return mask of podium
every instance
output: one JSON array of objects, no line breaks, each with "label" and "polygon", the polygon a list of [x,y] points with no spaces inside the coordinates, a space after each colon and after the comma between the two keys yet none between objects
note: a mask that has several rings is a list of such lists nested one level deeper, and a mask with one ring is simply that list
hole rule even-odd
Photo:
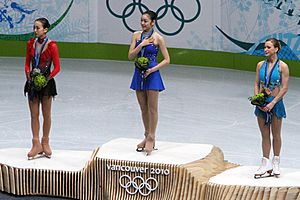
[{"label": "podium", "polygon": [[253,175],[258,167],[256,166],[240,166],[235,168],[227,170],[218,175],[211,178],[207,185],[207,200],[217,199],[236,200],[234,199],[253,200],[251,199],[260,200],[300,200],[300,169],[294,169],[282,168],[280,178],[271,177],[267,177],[258,179],[254,179]]},{"label": "podium", "polygon": [[256,199],[300,199],[300,170],[290,169],[283,169],[282,178],[271,178],[254,179],[253,174],[258,166],[241,166],[224,161],[223,153],[218,147],[208,144],[192,144],[156,141],[157,150],[153,151],[150,156],[145,156],[145,152],[136,152],[135,149],[140,140],[128,138],[119,138],[111,141],[92,151],[78,151],[54,150],[52,158],[40,158],[28,161],[26,157],[27,149],[0,149],[0,190],[15,195],[45,195],[87,200],[93,199],[98,200],[151,199],[164,200],[193,200]]}]

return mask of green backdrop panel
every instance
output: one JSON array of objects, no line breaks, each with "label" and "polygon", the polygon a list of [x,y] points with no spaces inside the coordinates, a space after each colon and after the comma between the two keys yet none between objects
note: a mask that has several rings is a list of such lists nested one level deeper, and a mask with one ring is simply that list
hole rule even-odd
[{"label": "green backdrop panel", "polygon": [[[255,71],[257,61],[264,59],[262,57],[252,56],[248,55],[214,51],[198,50],[174,48],[169,48],[169,52],[171,59],[171,63],[174,64],[201,66],[215,67],[249,71]],[[127,54],[129,45],[110,44],[100,43],[74,43],[58,42],[60,57],[65,58],[99,59],[116,60],[121,60],[128,61]],[[9,57],[25,57],[26,46],[26,42],[22,41],[0,41],[0,56]],[[300,62],[298,61],[284,60],[289,66],[291,76],[295,76],[300,77]]]}]

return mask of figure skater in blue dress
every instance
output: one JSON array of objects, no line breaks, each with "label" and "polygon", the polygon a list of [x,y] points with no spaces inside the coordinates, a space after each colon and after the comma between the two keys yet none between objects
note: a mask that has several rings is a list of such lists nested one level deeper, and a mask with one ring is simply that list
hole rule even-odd
[{"label": "figure skater in blue dress", "polygon": [[[128,56],[129,60],[132,60],[141,57],[147,58],[149,62],[148,66],[144,70],[137,67],[135,69],[130,88],[136,91],[137,98],[141,111],[144,128],[144,138],[142,142],[137,145],[137,152],[145,151],[146,155],[150,155],[155,146],[155,135],[158,119],[158,98],[159,92],[165,89],[159,70],[170,63],[170,57],[163,37],[153,29],[157,16],[155,12],[148,10],[141,15],[141,31],[134,32],[132,36],[132,41],[129,49]],[[163,57],[162,62],[157,62],[157,55],[160,49]]]}]

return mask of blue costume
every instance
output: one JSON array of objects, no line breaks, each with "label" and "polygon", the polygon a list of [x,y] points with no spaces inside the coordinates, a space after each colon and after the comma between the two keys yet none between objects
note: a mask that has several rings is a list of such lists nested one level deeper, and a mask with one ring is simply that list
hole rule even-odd
[{"label": "blue costume", "polygon": [[[139,69],[135,68],[134,74],[132,80],[130,88],[134,90],[155,90],[162,91],[165,89],[159,70],[156,71],[150,74],[146,77],[146,79],[143,78],[143,73],[145,72],[141,72]],[[138,57],[144,56],[144,57],[148,58],[149,62],[148,69],[156,66],[157,64],[157,60],[156,60],[159,49],[159,48],[152,43],[144,47],[143,56],[141,51],[140,53],[139,51]],[[136,46],[138,46],[142,41],[142,36],[141,39],[137,41]]]},{"label": "blue costume", "polygon": [[[281,76],[279,70],[279,59],[275,64],[275,65],[269,75],[267,73],[268,68],[268,64],[267,59],[263,64],[260,70],[260,74],[259,76],[260,80],[260,84],[264,87],[268,87],[270,89],[271,93],[276,87],[280,87],[281,83]],[[286,118],[286,114],[283,99],[280,99],[274,106],[271,111],[271,115],[275,115],[276,117],[280,119],[282,118]],[[255,112],[254,112],[257,117],[261,117],[265,119],[267,119],[267,113],[261,110],[257,107],[256,106]],[[270,103],[275,97],[273,96],[269,96],[265,102]]]}]

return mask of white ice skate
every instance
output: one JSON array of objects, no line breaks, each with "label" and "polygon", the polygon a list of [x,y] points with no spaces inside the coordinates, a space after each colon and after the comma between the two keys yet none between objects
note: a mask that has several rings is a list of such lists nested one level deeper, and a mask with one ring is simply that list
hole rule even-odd
[{"label": "white ice skate", "polygon": [[263,157],[262,160],[261,165],[255,173],[254,178],[260,178],[270,176],[272,175],[272,167],[268,158]]},{"label": "white ice skate", "polygon": [[272,162],[273,169],[273,173],[276,178],[279,178],[280,174],[280,167],[279,169],[280,157],[278,156],[274,156]]}]

